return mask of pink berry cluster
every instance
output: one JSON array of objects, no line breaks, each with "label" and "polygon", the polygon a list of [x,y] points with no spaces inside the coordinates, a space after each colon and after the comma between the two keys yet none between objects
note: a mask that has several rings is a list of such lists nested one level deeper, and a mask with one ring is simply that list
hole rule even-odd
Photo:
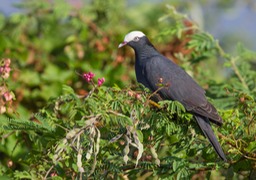
[{"label": "pink berry cluster", "polygon": [[140,94],[133,91],[128,91],[128,95],[131,97],[135,97],[136,99],[141,100],[141,95]]},{"label": "pink berry cluster", "polygon": [[[85,72],[82,76],[84,80],[85,79],[88,83],[90,83],[94,84],[92,80],[94,79],[92,78],[96,75],[94,73],[90,72],[86,73]],[[102,78],[98,78],[98,82],[97,83],[99,88],[105,81],[105,79],[103,76]]]},{"label": "pink berry cluster", "polygon": [[98,86],[100,86],[105,82],[105,78],[103,76],[102,78],[98,78]]},{"label": "pink berry cluster", "polygon": [[14,97],[13,93],[9,91],[7,86],[4,80],[8,78],[10,75],[11,67],[10,69],[11,60],[9,59],[2,59],[0,69],[0,114],[2,114],[6,112],[7,110],[11,110],[12,109],[7,107],[11,107]]},{"label": "pink berry cluster", "polygon": [[85,73],[83,74],[83,78],[88,82],[90,82],[93,78],[95,75],[94,73],[90,72],[89,73]]}]

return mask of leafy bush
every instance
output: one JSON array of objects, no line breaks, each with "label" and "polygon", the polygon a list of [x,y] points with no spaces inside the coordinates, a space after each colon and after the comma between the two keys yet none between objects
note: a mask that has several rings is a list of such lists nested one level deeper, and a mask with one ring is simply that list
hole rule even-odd
[{"label": "leafy bush", "polygon": [[[170,6],[167,14],[162,17],[158,23],[164,27],[154,38],[161,46],[164,42],[169,49],[159,48],[162,53],[172,58],[191,74],[207,91],[208,96],[218,109],[225,123],[216,133],[228,158],[227,164],[221,161],[200,131],[193,119],[191,114],[187,113],[182,105],[175,101],[163,101],[156,103],[150,100],[152,93],[140,85],[134,83],[133,62],[129,60],[132,55],[125,51],[117,52],[117,44],[128,31],[122,25],[132,23],[125,21],[116,27],[120,20],[130,19],[123,13],[124,1],[95,1],[82,9],[74,11],[68,4],[57,1],[50,2],[42,1],[27,1],[22,5],[27,11],[21,14],[16,14],[4,19],[0,36],[2,57],[10,57],[12,61],[11,78],[3,78],[10,64],[3,60],[1,75],[1,87],[16,99],[10,99],[1,91],[1,107],[11,108],[17,107],[15,112],[2,112],[0,129],[2,144],[0,151],[2,156],[0,170],[1,176],[19,179],[76,179],[122,179],[127,178],[134,179],[138,177],[175,178],[179,179],[220,177],[231,178],[254,178],[256,163],[255,123],[256,113],[256,73],[251,67],[256,58],[256,54],[238,43],[236,55],[227,54],[211,35],[198,29],[196,25]],[[212,76],[221,72],[217,67],[217,59],[223,60],[229,73],[224,79],[222,75]]]}]

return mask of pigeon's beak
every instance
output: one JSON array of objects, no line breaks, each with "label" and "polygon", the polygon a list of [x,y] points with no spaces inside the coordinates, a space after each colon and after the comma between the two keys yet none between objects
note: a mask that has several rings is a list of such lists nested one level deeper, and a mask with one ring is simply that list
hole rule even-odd
[{"label": "pigeon's beak", "polygon": [[126,45],[128,43],[125,41],[121,43],[120,43],[118,47],[119,48],[120,48]]}]

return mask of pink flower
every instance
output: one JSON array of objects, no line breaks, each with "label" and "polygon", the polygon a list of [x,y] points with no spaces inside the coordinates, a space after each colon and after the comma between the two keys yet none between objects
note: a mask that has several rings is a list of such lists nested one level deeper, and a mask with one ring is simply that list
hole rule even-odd
[{"label": "pink flower", "polygon": [[6,107],[4,106],[0,106],[0,114],[2,114],[6,112]]},{"label": "pink flower", "polygon": [[100,86],[105,82],[105,78],[104,77],[102,78],[98,78],[98,86]]},{"label": "pink flower", "polygon": [[0,66],[0,72],[1,74],[4,73],[5,68],[3,67],[5,66]]},{"label": "pink flower", "polygon": [[12,69],[8,66],[4,66],[6,67],[4,68],[6,73],[9,73],[11,70]]},{"label": "pink flower", "polygon": [[3,73],[2,76],[2,78],[7,79],[8,78],[10,74],[8,73]]},{"label": "pink flower", "polygon": [[11,61],[8,57],[8,59],[4,59],[4,64],[5,66],[9,67],[11,63]]},{"label": "pink flower", "polygon": [[11,93],[7,92],[6,91],[3,95],[6,101],[11,101],[13,97]]},{"label": "pink flower", "polygon": [[9,74],[11,70],[10,66],[9,68],[11,61],[10,59],[4,59],[3,62],[2,66],[0,66],[0,76],[5,79],[7,79],[8,78],[10,74]]},{"label": "pink flower", "polygon": [[136,99],[140,100],[141,99],[141,95],[139,94],[137,94],[135,95]]},{"label": "pink flower", "polygon": [[90,82],[95,75],[96,74],[94,74],[91,72],[87,73],[88,74],[85,73],[83,74],[83,78],[88,82]]}]

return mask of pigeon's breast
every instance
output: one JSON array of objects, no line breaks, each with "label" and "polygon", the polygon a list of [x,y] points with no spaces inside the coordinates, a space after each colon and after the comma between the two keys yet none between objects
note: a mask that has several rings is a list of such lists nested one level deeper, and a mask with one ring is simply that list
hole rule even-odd
[{"label": "pigeon's breast", "polygon": [[142,84],[146,87],[150,89],[151,89],[146,79],[145,72],[145,64],[139,62],[141,61],[137,60],[136,59],[135,68],[136,78],[138,82]]}]

